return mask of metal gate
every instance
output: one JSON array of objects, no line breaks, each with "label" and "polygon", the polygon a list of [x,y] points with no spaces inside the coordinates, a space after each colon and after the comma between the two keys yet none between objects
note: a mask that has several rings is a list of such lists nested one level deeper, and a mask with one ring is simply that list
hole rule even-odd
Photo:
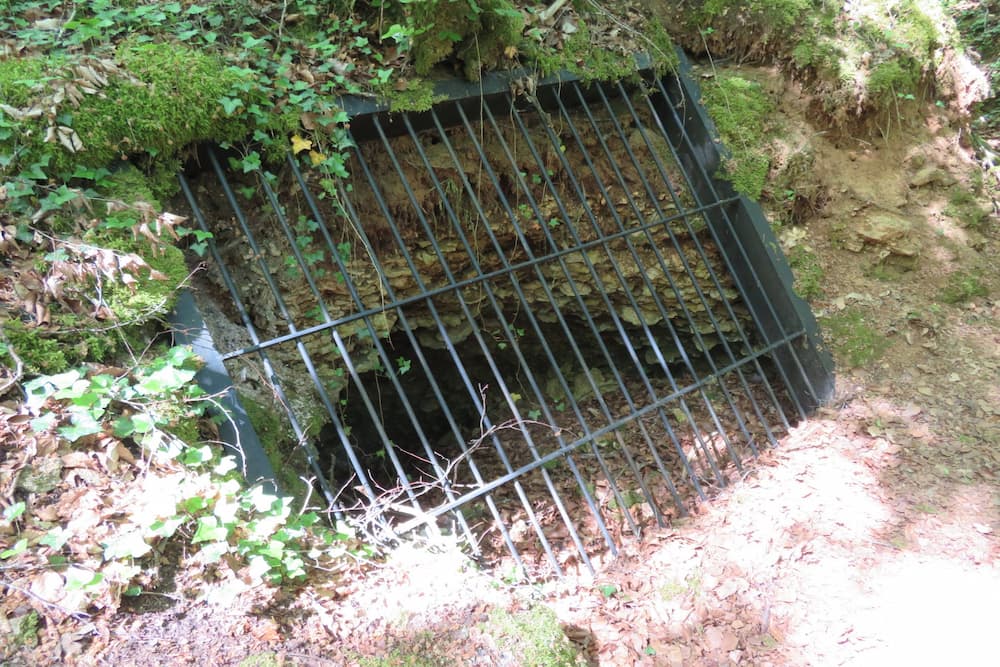
[{"label": "metal gate", "polygon": [[829,396],[833,369],[818,340],[812,313],[792,292],[790,272],[759,209],[711,176],[721,159],[688,73],[659,79],[647,72],[638,83],[582,83],[566,75],[522,87],[499,75],[448,93],[449,98],[425,113],[391,114],[362,100],[347,100],[354,140],[346,179],[319,187],[291,156],[277,181],[227,171],[223,158],[209,150],[205,173],[181,179],[194,220],[213,235],[204,304],[215,290],[232,326],[222,356],[238,387],[248,376],[274,393],[311,462],[318,486],[339,511],[357,505],[396,534],[427,525],[453,529],[490,563],[535,577],[593,566],[595,558],[616,553],[622,537],[668,521],[740,476],[746,462]]}]

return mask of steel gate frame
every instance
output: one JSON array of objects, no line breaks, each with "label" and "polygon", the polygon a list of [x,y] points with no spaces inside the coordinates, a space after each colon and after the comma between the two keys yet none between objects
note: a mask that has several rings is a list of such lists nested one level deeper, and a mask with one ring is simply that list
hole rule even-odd
[{"label": "steel gate frame", "polygon": [[[386,302],[374,308],[362,299],[306,179],[292,155],[287,162],[348,290],[356,310],[346,317],[334,318],[300,249],[277,194],[265,178],[260,183],[320,310],[322,324],[298,327],[215,152],[206,155],[289,333],[262,338],[215,241],[208,244],[214,267],[233,299],[251,344],[222,354],[222,361],[256,354],[288,414],[290,426],[307,452],[327,500],[334,503],[335,491],[318,465],[317,453],[293,409],[269,356],[281,345],[294,344],[366,496],[382,510],[401,509],[413,518],[395,526],[397,533],[448,515],[474,550],[479,540],[463,511],[474,501],[483,501],[514,563],[528,576],[564,573],[566,556],[538,516],[539,501],[522,483],[536,473],[580,564],[593,573],[592,555],[605,549],[614,555],[619,546],[576,458],[591,454],[619,508],[630,506],[597,441],[613,436],[658,525],[665,524],[664,511],[639,468],[656,468],[678,513],[686,512],[686,502],[664,458],[677,455],[686,481],[700,500],[707,497],[702,480],[680,441],[689,437],[697,457],[704,456],[710,484],[727,484],[711,433],[721,433],[722,447],[740,471],[743,453],[755,457],[761,444],[777,445],[776,430],[786,429],[827,400],[833,391],[832,360],[821,344],[810,308],[793,293],[791,272],[758,205],[733,192],[729,183],[712,178],[724,159],[682,53],[679,74],[658,79],[642,68],[646,93],[637,96],[638,110],[622,82],[585,84],[566,72],[538,81],[533,94],[515,98],[510,87],[516,76],[488,75],[477,85],[443,81],[435,91],[448,99],[425,113],[394,114],[366,99],[344,99],[355,142],[375,141],[385,149],[448,282],[428,289],[359,146],[352,154],[353,176],[368,183],[390,228],[393,243],[421,288],[418,294],[396,297],[370,238],[364,239],[386,291]],[[593,128],[598,127],[590,105],[610,112],[615,134],[629,146],[611,101],[624,105],[658,171],[657,185],[666,186],[677,213],[671,216],[657,206],[657,218],[647,221],[630,194],[627,198],[641,225],[624,220],[609,206],[617,232],[602,236],[598,220],[565,157],[559,159],[599,239],[585,242],[571,223],[566,225],[574,243],[561,249],[541,223],[548,251],[537,258],[473,128],[477,120],[498,137],[510,166],[518,167],[497,120],[501,113],[513,121],[552,193],[557,192],[526,126],[530,115],[582,113]],[[553,368],[581,436],[571,438],[557,431],[554,449],[540,448],[482,332],[464,289],[482,288],[498,323],[509,323],[492,283],[508,279],[548,366]],[[417,137],[428,130],[446,146],[480,220],[488,217],[449,140],[446,128],[463,126],[529,259],[511,263],[489,224],[484,226],[502,267],[485,273],[462,230],[457,214]],[[577,330],[556,304],[556,322],[594,397],[599,423],[592,426],[560,366],[557,353],[531,308],[518,275],[530,270],[553,305],[557,303],[542,265],[557,263],[603,357],[630,411],[616,416],[577,341]],[[369,412],[406,497],[385,506],[354,446],[304,342],[327,335],[346,365],[353,386]],[[383,423],[340,331],[357,322],[364,328],[440,484],[441,502],[425,508]],[[393,311],[437,402],[474,481],[470,491],[454,485],[404,389],[373,318]],[[706,352],[710,373],[702,374],[658,294],[673,292],[698,348],[707,349],[691,309],[704,308],[716,332],[723,331],[706,293],[725,293],[726,277],[718,274],[691,220],[702,220],[749,316],[753,328],[745,330],[730,301],[722,296],[723,310],[738,332],[737,342],[720,335],[723,364]],[[487,411],[482,385],[469,375],[434,304],[447,295],[456,301],[531,455],[528,463],[513,462]],[[566,263],[580,256],[593,283],[604,286],[587,250],[604,250],[639,322],[640,338],[631,333],[603,289],[599,289],[616,334],[635,362],[632,370],[620,372]],[[470,400],[481,415],[484,439],[475,444],[466,439],[405,312],[416,303],[427,306]],[[409,137],[432,180],[445,214],[476,270],[471,280],[455,276],[391,146],[395,137]],[[660,352],[656,334],[645,319],[609,243],[623,241],[681,357],[681,371],[694,379],[684,384]],[[509,486],[545,557],[545,566],[526,564],[495,497]],[[596,535],[590,542],[562,496],[549,466],[564,464],[591,516]],[[515,334],[503,325],[504,342],[514,354],[547,425],[560,424]],[[697,293],[697,303],[686,304],[654,232],[667,235],[662,245],[677,254]],[[592,158],[572,121],[568,125],[592,173],[598,174],[594,161],[610,160],[615,177],[624,184],[622,171],[603,137],[598,140],[603,157]],[[694,242],[696,259],[708,268],[709,286],[700,285],[672,225],[678,223]],[[488,479],[477,468],[478,447],[488,439],[505,472]],[[650,246],[667,285],[655,285],[632,237]],[[180,183],[195,220],[203,231],[214,231],[184,175]],[[708,391],[719,391],[739,427],[728,435]],[[655,351],[661,377],[651,378],[636,355],[644,341]],[[693,197],[694,206],[685,206],[664,162],[670,158],[681,166],[681,188]],[[516,194],[525,193],[536,222],[545,220],[522,173]],[[644,443],[625,443],[619,429],[636,423]],[[341,199],[349,218],[365,233],[342,182]],[[635,397],[627,384],[635,373],[651,401]],[[251,430],[241,440],[249,460],[259,456]],[[228,392],[240,424],[249,424],[233,391]],[[633,535],[642,529],[629,510],[621,512]],[[666,139],[671,156],[656,155],[657,138]],[[667,436],[662,444],[647,426],[646,417]],[[188,306],[187,326],[204,329]],[[684,418],[671,420],[665,409],[675,404]],[[653,383],[666,380],[670,391],[660,395]],[[568,222],[567,204],[556,194],[559,210]],[[752,432],[749,421],[763,425],[763,438]],[[706,411],[708,426],[700,426],[695,412]],[[549,140],[558,143],[550,124],[542,123]],[[644,127],[639,114],[648,113],[655,126]],[[652,196],[654,183],[644,175],[643,188]],[[630,148],[625,148],[640,174],[642,167]],[[595,176],[603,197],[608,198],[606,186]],[[211,375],[226,374],[216,362]],[[779,423],[769,423],[767,412],[773,411]],[[250,471],[266,477],[264,465]],[[736,405],[746,398],[749,410]]]}]

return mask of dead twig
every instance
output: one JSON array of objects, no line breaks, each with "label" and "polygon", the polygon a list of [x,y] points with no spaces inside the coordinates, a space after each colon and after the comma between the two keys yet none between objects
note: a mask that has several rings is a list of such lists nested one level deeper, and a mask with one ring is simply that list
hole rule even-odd
[{"label": "dead twig", "polygon": [[91,615],[85,612],[79,611],[72,611],[58,604],[45,599],[30,590],[17,585],[7,580],[0,580],[0,586],[10,591],[14,591],[39,602],[49,608],[57,610],[67,616],[80,620],[90,619]]}]

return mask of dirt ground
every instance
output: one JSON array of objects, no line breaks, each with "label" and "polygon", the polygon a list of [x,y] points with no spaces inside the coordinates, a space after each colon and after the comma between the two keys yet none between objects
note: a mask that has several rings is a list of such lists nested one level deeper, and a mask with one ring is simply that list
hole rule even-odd
[{"label": "dirt ground", "polygon": [[955,191],[973,192],[978,169],[959,132],[932,106],[921,124],[888,127],[888,137],[834,137],[810,126],[807,100],[769,70],[740,70],[764,82],[780,105],[783,143],[775,152],[812,151],[811,166],[798,182],[820,186],[823,195],[802,225],[782,229],[787,248],[805,250],[822,272],[812,303],[838,360],[837,398],[760,458],[746,478],[681,522],[632,543],[595,577],[519,586],[471,567],[453,543],[401,547],[384,565],[369,566],[291,591],[250,590],[233,577],[213,583],[205,599],[190,602],[183,594],[185,581],[119,613],[108,627],[79,630],[98,637],[73,649],[73,638],[43,637],[39,650],[76,664],[319,665],[500,665],[528,662],[489,622],[495,609],[516,613],[542,605],[552,610],[566,636],[592,665],[892,665],[989,664],[996,661],[995,633],[1000,601],[1000,306],[1000,275],[993,260],[1000,248],[996,210],[988,196],[957,198]]}]

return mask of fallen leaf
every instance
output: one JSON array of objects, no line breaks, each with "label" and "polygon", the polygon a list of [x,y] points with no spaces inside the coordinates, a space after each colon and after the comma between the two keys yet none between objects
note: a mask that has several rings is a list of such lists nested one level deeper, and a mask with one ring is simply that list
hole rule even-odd
[{"label": "fallen leaf", "polygon": [[728,652],[736,649],[739,643],[738,637],[728,629],[724,629],[717,626],[712,626],[707,629],[705,633],[706,643],[715,651]]},{"label": "fallen leaf", "polygon": [[305,150],[310,150],[314,144],[311,140],[302,138],[299,134],[294,134],[291,139],[292,150],[295,155]]}]

